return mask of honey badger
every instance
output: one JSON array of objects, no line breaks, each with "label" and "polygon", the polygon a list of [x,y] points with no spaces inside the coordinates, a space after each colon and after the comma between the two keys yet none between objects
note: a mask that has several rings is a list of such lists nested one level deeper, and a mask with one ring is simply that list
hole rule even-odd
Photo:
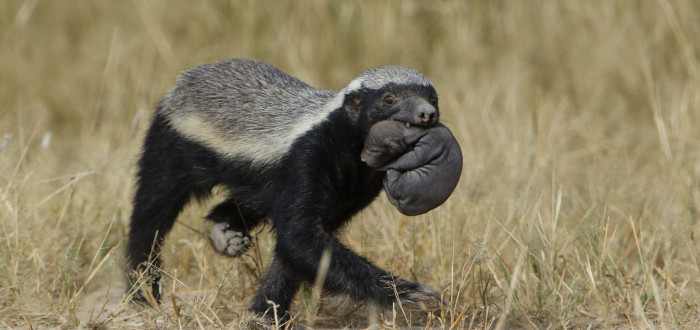
[{"label": "honey badger", "polygon": [[[314,282],[324,250],[330,251],[331,259],[323,287],[330,292],[343,294],[382,308],[389,308],[398,300],[405,305],[434,304],[439,295],[423,286],[406,280],[376,266],[340,243],[337,237],[340,228],[375,199],[381,190],[384,174],[366,165],[360,158],[365,138],[373,124],[388,119],[428,128],[439,122],[438,96],[434,87],[424,75],[412,69],[394,66],[378,67],[364,72],[336,92],[314,88],[268,64],[246,59],[233,59],[217,63],[201,65],[181,74],[177,83],[159,103],[145,140],[137,174],[138,179],[128,240],[128,258],[132,284],[147,270],[158,269],[160,248],[180,211],[193,198],[207,198],[214,186],[222,185],[231,193],[228,199],[214,207],[206,217],[214,223],[211,238],[217,251],[232,256],[238,255],[249,246],[251,229],[269,218],[276,237],[274,256],[266,276],[250,306],[252,312],[263,316],[271,306],[268,301],[278,304],[277,312],[285,317],[291,301],[302,283]],[[141,291],[134,295],[134,300],[160,299],[159,274],[152,271],[146,286],[150,291]]]}]

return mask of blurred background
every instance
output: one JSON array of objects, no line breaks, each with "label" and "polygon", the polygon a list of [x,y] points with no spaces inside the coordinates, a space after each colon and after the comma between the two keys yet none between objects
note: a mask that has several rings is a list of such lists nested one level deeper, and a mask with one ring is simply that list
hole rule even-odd
[{"label": "blurred background", "polygon": [[0,326],[177,327],[237,327],[249,325],[244,312],[268,261],[273,243],[267,230],[258,233],[257,248],[242,258],[230,259],[213,254],[205,235],[210,225],[200,220],[214,202],[191,206],[183,213],[165,248],[166,300],[160,308],[141,310],[123,304],[124,239],[128,226],[135,162],[155,104],[175,83],[178,73],[197,65],[241,56],[268,62],[315,87],[338,90],[365,69],[383,65],[402,65],[421,71],[433,82],[440,96],[441,118],[459,140],[466,160],[459,188],[446,204],[422,217],[402,217],[382,196],[348,227],[344,242],[379,265],[440,291],[449,305],[433,312],[388,312],[375,319],[360,304],[323,302],[319,308],[306,287],[295,301],[296,323],[307,326],[403,325],[457,327],[581,327],[586,326],[685,327],[700,320],[700,274],[697,209],[700,205],[700,2],[690,0],[588,1],[172,1],[4,0],[0,6]]}]

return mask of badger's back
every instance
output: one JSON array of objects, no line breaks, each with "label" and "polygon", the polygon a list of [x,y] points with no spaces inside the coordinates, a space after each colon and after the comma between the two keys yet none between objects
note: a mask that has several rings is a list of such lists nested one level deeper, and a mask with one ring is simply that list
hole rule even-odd
[{"label": "badger's back", "polygon": [[295,139],[326,118],[329,112],[341,105],[333,99],[334,93],[326,90],[316,89],[268,64],[252,60],[234,59],[216,63],[202,65],[181,74],[177,84],[164,98],[158,111],[170,124],[173,128],[185,137],[200,143],[227,158],[244,159],[263,164],[273,163],[286,153]]}]

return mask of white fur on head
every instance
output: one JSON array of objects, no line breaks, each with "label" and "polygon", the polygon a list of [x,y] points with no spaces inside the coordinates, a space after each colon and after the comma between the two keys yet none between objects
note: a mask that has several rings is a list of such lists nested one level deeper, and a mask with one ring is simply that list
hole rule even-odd
[{"label": "white fur on head", "polygon": [[413,85],[432,86],[431,82],[422,74],[415,70],[398,66],[384,66],[367,70],[351,81],[344,90],[346,93],[365,88],[377,90],[388,84],[393,83],[397,85]]}]

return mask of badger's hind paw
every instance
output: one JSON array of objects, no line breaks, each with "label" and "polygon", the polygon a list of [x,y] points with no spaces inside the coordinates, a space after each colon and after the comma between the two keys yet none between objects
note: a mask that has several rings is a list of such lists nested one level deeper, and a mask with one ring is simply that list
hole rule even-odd
[{"label": "badger's hind paw", "polygon": [[232,257],[238,257],[252,246],[252,241],[250,236],[248,233],[232,230],[229,224],[225,223],[217,223],[213,225],[210,234],[210,241],[213,248],[220,253]]}]

